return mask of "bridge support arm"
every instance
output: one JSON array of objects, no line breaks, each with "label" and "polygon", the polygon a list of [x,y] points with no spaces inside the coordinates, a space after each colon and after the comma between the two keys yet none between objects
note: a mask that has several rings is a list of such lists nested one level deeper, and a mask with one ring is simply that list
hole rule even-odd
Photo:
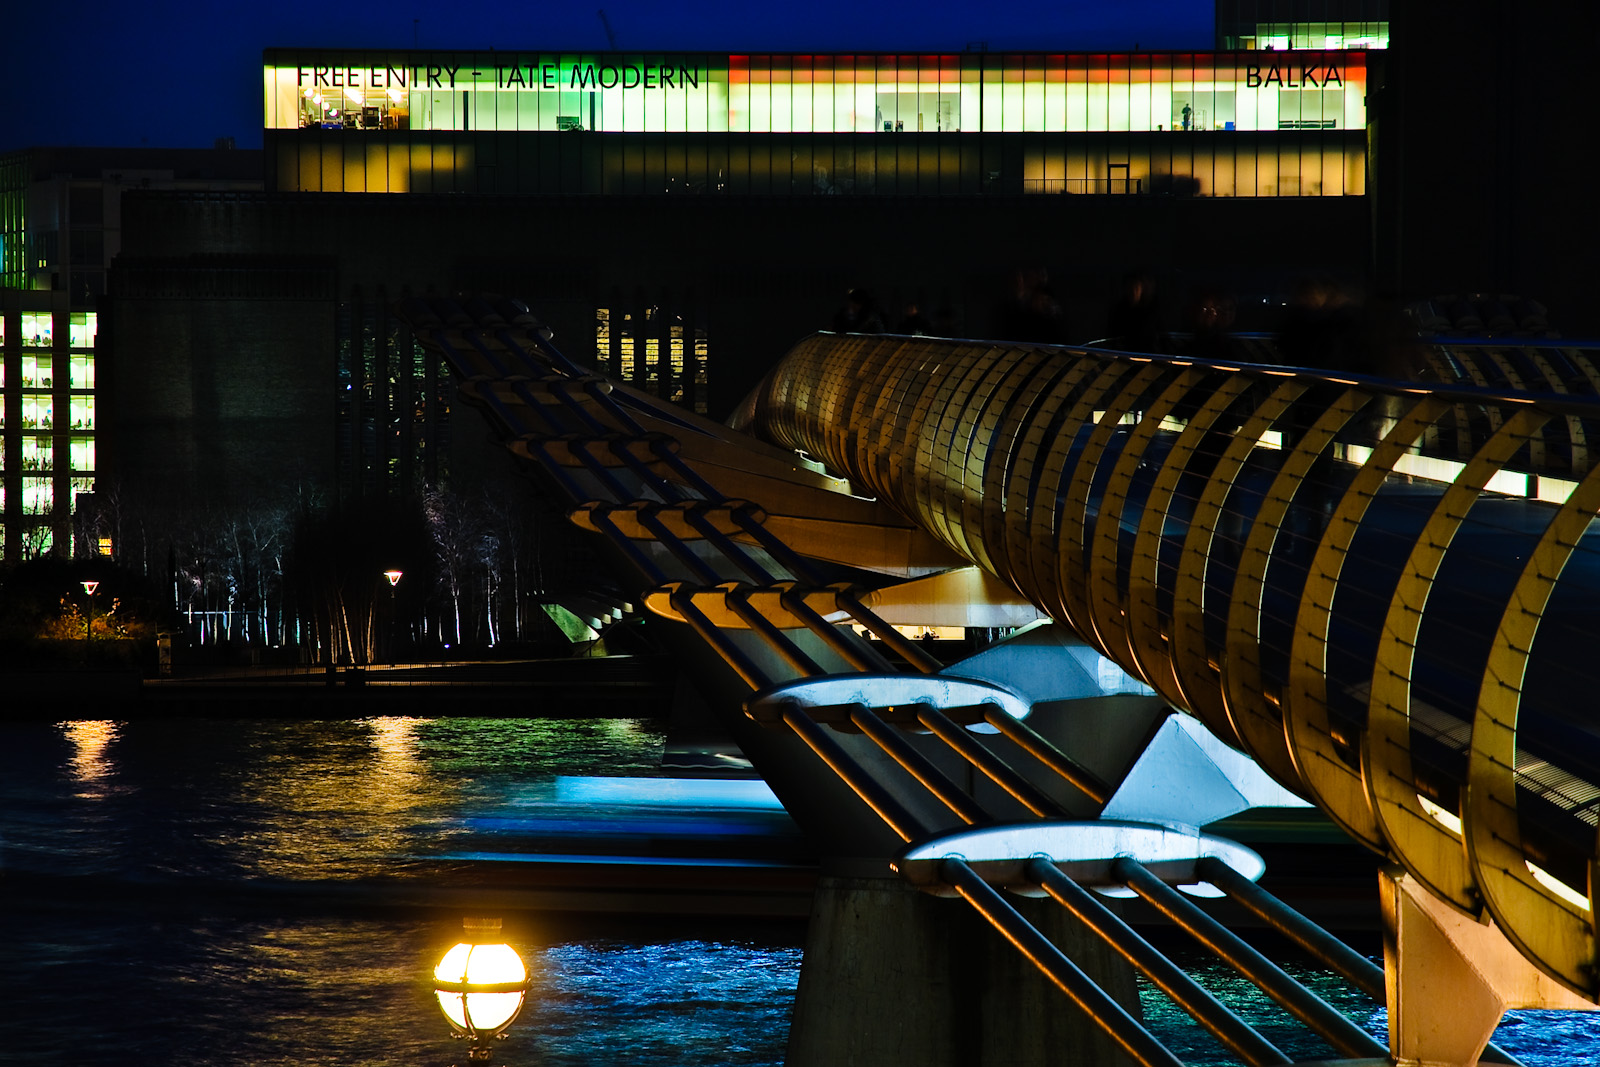
[{"label": "bridge support arm", "polygon": [[941,865],[942,876],[998,930],[1119,1045],[1126,1054],[1142,1067],[1182,1067],[1181,1062],[1120,1005],[1108,996],[1053,944],[1022,918],[998,891],[991,887],[964,862],[951,858]]},{"label": "bridge support arm", "polygon": [[1391,1049],[1400,1067],[1474,1067],[1479,1061],[1506,1008],[1598,1010],[1600,1006],[1577,995],[1533,967],[1492,923],[1480,923],[1463,915],[1434,896],[1412,876],[1387,869],[1379,873],[1385,933],[1385,976]]}]

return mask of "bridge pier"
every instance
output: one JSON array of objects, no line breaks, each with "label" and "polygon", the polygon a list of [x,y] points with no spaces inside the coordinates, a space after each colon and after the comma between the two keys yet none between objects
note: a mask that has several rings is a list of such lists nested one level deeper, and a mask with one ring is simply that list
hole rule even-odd
[{"label": "bridge pier", "polygon": [[1476,1067],[1506,1008],[1596,1010],[1598,1005],[1573,993],[1533,967],[1490,920],[1476,921],[1449,906],[1409,875],[1388,868],[1379,873],[1385,932],[1385,975],[1391,1050],[1398,1067]]},{"label": "bridge pier", "polygon": [[[1057,1067],[1117,1065],[1128,1062],[1109,1038],[965,902],[928,896],[896,877],[853,872],[824,875],[816,891],[786,1060],[788,1067],[842,1067],[899,1063],[930,1067]],[[1123,1007],[1138,1018],[1139,1002],[1132,968],[1052,900],[1009,898],[1010,902]]]}]

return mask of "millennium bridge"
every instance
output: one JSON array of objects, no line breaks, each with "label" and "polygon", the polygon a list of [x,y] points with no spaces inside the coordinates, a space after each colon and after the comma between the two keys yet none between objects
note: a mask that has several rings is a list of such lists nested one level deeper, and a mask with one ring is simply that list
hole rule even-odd
[{"label": "millennium bridge", "polygon": [[[828,860],[813,913],[791,1036],[789,1063],[1182,1063],[1141,1025],[1133,973],[1140,972],[1245,1064],[1284,1064],[1291,1058],[1125,923],[1120,898],[1135,896],[1257,986],[1349,1064],[1516,1062],[1488,1041],[1506,1008],[1595,1009],[1600,996],[1594,917],[1600,789],[1600,555],[1600,375],[1583,347],[1551,341],[1433,345],[1416,380],[1391,380],[1273,365],[971,340],[820,334],[802,340],[724,427],[570,362],[523,303],[482,296],[407,301],[401,310],[514,453],[600,538],[641,605],[654,613],[736,741]],[[1373,854],[1386,950],[1381,968],[1261,888],[1262,856],[1203,827],[1253,807],[1310,803]],[[1217,920],[1206,899],[1225,898],[1388,1008],[1388,1043],[1375,1039]],[[945,664],[906,632],[939,625],[993,638]]]}]

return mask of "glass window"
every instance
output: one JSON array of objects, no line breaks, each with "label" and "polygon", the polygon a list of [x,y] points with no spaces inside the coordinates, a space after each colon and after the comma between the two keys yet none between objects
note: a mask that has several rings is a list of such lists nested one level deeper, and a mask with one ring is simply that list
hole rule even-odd
[{"label": "glass window", "polygon": [[767,62],[769,77],[768,91],[770,95],[770,119],[766,128],[774,132],[786,133],[794,132],[793,117],[793,90],[792,73],[788,66],[788,58],[783,56],[773,56]]},{"label": "glass window", "polygon": [[746,56],[729,56],[727,78],[728,84],[728,131],[733,132],[747,132],[751,129],[750,118],[750,58]]},{"label": "glass window", "polygon": [[956,128],[975,131],[982,129],[982,68],[963,62],[959,71],[959,111]]},{"label": "glass window", "polygon": [[725,67],[713,67],[711,57],[687,57],[685,67],[677,71],[677,80],[683,83],[685,73],[695,73],[688,68],[704,64],[697,76],[690,79],[688,88],[684,89],[687,129],[692,132],[726,131],[729,127],[729,100],[728,96],[729,72]]},{"label": "glass window", "polygon": [[43,515],[50,513],[53,501],[52,479],[48,477],[23,477],[22,482],[24,514]]},{"label": "glass window", "polygon": [[21,359],[22,389],[53,389],[52,356],[47,354],[25,353]]},{"label": "glass window", "polygon": [[1086,81],[1087,101],[1085,130],[1100,132],[1109,130],[1110,107],[1109,98],[1110,57],[1106,55],[1088,56]]},{"label": "glass window", "polygon": [[52,454],[51,449],[53,438],[49,436],[22,436],[21,441],[21,466],[24,471],[49,472],[52,468]]},{"label": "glass window", "polygon": [[49,312],[41,312],[23,311],[21,315],[22,344],[37,347],[50,347],[53,342],[53,314]]},{"label": "glass window", "polygon": [[790,94],[791,124],[794,131],[806,133],[818,131],[818,126],[815,114],[813,56],[795,56],[790,58]]},{"label": "glass window", "polygon": [[24,395],[22,402],[22,429],[53,429],[53,405],[49,396],[33,395]]},{"label": "glass window", "polygon": [[74,348],[90,348],[95,345],[97,334],[97,314],[93,312],[71,312],[69,316],[69,345]]},{"label": "glass window", "polygon": [[[50,552],[53,541],[53,530],[48,524],[36,524],[21,529],[18,539],[21,545],[21,554],[24,559],[36,558]],[[42,512],[24,512],[32,514],[42,514]]]},{"label": "glass window", "polygon": [[95,439],[91,437],[74,436],[70,440],[70,458],[71,470],[75,472],[95,472]]}]

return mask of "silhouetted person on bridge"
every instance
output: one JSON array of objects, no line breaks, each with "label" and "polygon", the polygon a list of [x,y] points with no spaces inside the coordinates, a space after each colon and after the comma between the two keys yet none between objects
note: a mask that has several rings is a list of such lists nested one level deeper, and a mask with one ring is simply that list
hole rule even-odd
[{"label": "silhouetted person on bridge", "polygon": [[921,312],[918,302],[913,301],[906,304],[903,315],[896,328],[897,333],[912,335],[929,335],[933,333],[932,325],[928,317]]},{"label": "silhouetted person on bridge", "polygon": [[1153,276],[1141,269],[1128,272],[1122,280],[1110,307],[1108,317],[1107,340],[1109,347],[1122,351],[1157,353],[1164,352],[1165,348],[1158,297]]},{"label": "silhouetted person on bridge", "polygon": [[831,327],[835,332],[876,334],[885,332],[884,322],[877,309],[875,300],[867,290],[855,287],[848,292],[844,305],[834,316]]},{"label": "silhouetted person on bridge", "polygon": [[1236,313],[1236,303],[1231,295],[1219,290],[1202,291],[1191,307],[1188,315],[1189,339],[1181,347],[1181,354],[1194,358],[1216,360],[1234,358],[1234,348],[1230,336]]},{"label": "silhouetted person on bridge", "polygon": [[1052,344],[1068,344],[1068,331],[1063,309],[1050,289],[1048,271],[1042,267],[1026,267],[1017,269],[1013,277],[1013,290],[1011,296],[996,308],[994,327],[997,339]]}]

